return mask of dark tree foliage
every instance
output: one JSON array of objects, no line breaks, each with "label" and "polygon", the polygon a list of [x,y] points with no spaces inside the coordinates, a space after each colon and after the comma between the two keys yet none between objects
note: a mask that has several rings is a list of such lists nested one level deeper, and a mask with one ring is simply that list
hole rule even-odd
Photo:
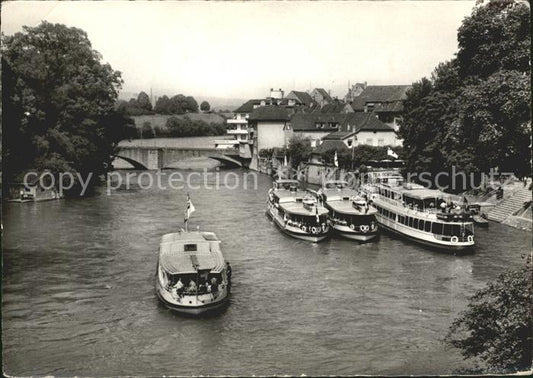
[{"label": "dark tree foliage", "polygon": [[530,14],[528,5],[523,2],[512,0],[494,0],[475,8],[471,16],[465,19],[458,32],[459,49],[457,53],[457,58],[459,62],[459,70],[462,77],[474,77],[485,78],[499,70],[513,70],[521,72],[529,72],[529,62],[531,41]]},{"label": "dark tree foliage", "polygon": [[139,108],[145,110],[146,114],[150,114],[152,110],[152,106],[149,95],[143,91],[139,93],[139,94],[136,101]]},{"label": "dark tree foliage", "polygon": [[510,372],[530,370],[532,361],[532,307],[533,303],[531,258],[522,269],[507,272],[501,275],[493,282],[488,283],[486,287],[476,293],[471,299],[467,309],[453,323],[446,338],[446,342],[455,347],[460,348],[465,358],[477,358],[485,362],[493,372]]},{"label": "dark tree foliage", "polygon": [[173,114],[173,106],[168,96],[164,95],[157,99],[154,109],[155,113],[158,114]]},{"label": "dark tree foliage", "polygon": [[166,125],[168,136],[175,137],[205,136],[213,136],[222,135],[226,133],[225,125],[221,124],[210,124],[201,120],[192,120],[186,116],[183,118],[171,117],[167,120]]},{"label": "dark tree foliage", "polygon": [[155,137],[155,134],[151,124],[149,121],[145,121],[139,131],[140,131],[139,136],[142,139],[150,139]]},{"label": "dark tree foliage", "polygon": [[200,105],[200,110],[205,112],[209,111],[211,107],[210,106],[209,102],[205,101],[203,101]]},{"label": "dark tree foliage", "polygon": [[414,84],[408,93],[398,135],[404,140],[407,162],[406,167],[409,172],[428,172],[434,175],[441,171],[448,171],[453,167],[471,173],[489,172],[491,168],[498,168],[502,172],[513,172],[519,177],[531,174],[530,161],[530,148],[531,134],[529,49],[531,45],[529,7],[522,2],[507,0],[499,0],[477,5],[471,16],[465,19],[458,33],[459,49],[456,59],[439,65],[435,70],[430,80],[424,78]]},{"label": "dark tree foliage", "polygon": [[95,178],[110,165],[112,155],[118,142],[122,139],[133,136],[133,121],[115,107],[118,91],[122,83],[120,72],[114,70],[107,64],[103,64],[100,54],[93,49],[86,33],[80,29],[44,22],[36,27],[24,27],[22,32],[2,37],[2,58],[4,149],[4,172],[6,180],[19,179],[23,171],[49,169],[53,172],[68,171],[86,176],[91,172]]},{"label": "dark tree foliage", "polygon": [[287,152],[288,156],[291,160],[291,163],[294,168],[297,168],[301,162],[307,161],[312,151],[311,142],[310,138],[304,138],[296,136],[293,136],[289,141],[287,148]]}]

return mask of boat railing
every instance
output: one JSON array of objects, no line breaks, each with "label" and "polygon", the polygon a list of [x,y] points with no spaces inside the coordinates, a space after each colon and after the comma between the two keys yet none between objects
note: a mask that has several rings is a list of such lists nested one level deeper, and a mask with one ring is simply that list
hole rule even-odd
[{"label": "boat railing", "polygon": [[[437,216],[437,214],[448,214],[448,213],[442,213],[439,209],[435,208],[425,209],[415,209],[410,207],[406,204],[397,200],[394,200],[378,194],[377,196],[381,202],[382,201],[388,203],[397,207],[401,207],[406,214],[410,214],[415,215],[418,217],[422,217],[428,219],[435,219]],[[451,213],[452,217],[455,214]]]}]

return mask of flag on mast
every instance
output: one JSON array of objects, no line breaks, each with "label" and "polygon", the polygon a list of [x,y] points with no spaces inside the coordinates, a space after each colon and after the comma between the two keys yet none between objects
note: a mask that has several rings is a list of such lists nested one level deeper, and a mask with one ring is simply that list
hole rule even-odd
[{"label": "flag on mast", "polygon": [[334,159],[334,163],[335,167],[338,167],[338,162],[337,151],[335,151]]},{"label": "flag on mast", "polygon": [[284,166],[287,166],[288,164],[287,160],[287,156],[285,154],[284,159]]},{"label": "flag on mast", "polygon": [[184,221],[186,225],[188,220],[189,219],[191,214],[195,211],[195,208],[190,198],[189,194],[187,194],[187,208],[186,206]]},{"label": "flag on mast", "polygon": [[390,148],[388,148],[387,153],[388,156],[391,156],[396,159],[398,158],[398,155]]}]

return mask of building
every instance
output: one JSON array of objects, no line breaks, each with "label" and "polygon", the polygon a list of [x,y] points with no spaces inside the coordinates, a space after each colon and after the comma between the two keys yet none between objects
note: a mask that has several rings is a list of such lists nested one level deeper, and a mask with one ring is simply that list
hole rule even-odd
[{"label": "building", "polygon": [[357,97],[362,93],[367,86],[367,82],[366,81],[363,83],[358,83],[354,84],[351,88],[349,86],[348,92],[344,98],[345,103],[350,103]]},{"label": "building", "polygon": [[297,104],[298,103],[310,108],[314,106],[315,104],[313,98],[307,92],[299,91],[291,91],[286,97],[289,101],[294,100],[293,104]]},{"label": "building", "polygon": [[331,103],[333,99],[330,95],[325,89],[321,88],[316,88],[311,91],[310,95],[313,100],[318,106],[322,107],[327,104]]},{"label": "building", "polygon": [[294,135],[310,138],[312,147],[319,147],[322,143],[335,144],[343,143],[347,149],[361,144],[376,146],[395,146],[400,144],[393,127],[380,121],[375,113],[369,113],[359,112],[357,113],[326,113],[294,114],[291,118],[290,126]]},{"label": "building", "polygon": [[398,121],[402,114],[403,110],[403,102],[405,101],[407,91],[412,87],[408,85],[379,85],[377,86],[368,86],[357,96],[353,100],[349,105],[347,105],[345,110],[349,112],[374,112],[382,122],[393,127],[396,132],[399,127]]},{"label": "building", "polygon": [[276,105],[270,105],[257,107],[248,118],[248,135],[252,149],[251,153],[252,159],[250,166],[251,169],[257,169],[259,156],[259,152],[266,149],[281,148],[286,146],[290,132],[289,119],[289,115],[288,111],[285,107]]}]

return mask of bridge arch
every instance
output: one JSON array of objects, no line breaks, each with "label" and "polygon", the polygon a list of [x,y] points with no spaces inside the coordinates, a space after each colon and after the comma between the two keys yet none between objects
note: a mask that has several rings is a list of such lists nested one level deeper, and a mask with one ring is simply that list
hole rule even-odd
[{"label": "bridge arch", "polygon": [[114,158],[117,159],[121,159],[127,162],[132,165],[134,169],[141,170],[147,170],[148,168],[143,164],[133,159],[126,157],[118,155],[114,155]]}]

